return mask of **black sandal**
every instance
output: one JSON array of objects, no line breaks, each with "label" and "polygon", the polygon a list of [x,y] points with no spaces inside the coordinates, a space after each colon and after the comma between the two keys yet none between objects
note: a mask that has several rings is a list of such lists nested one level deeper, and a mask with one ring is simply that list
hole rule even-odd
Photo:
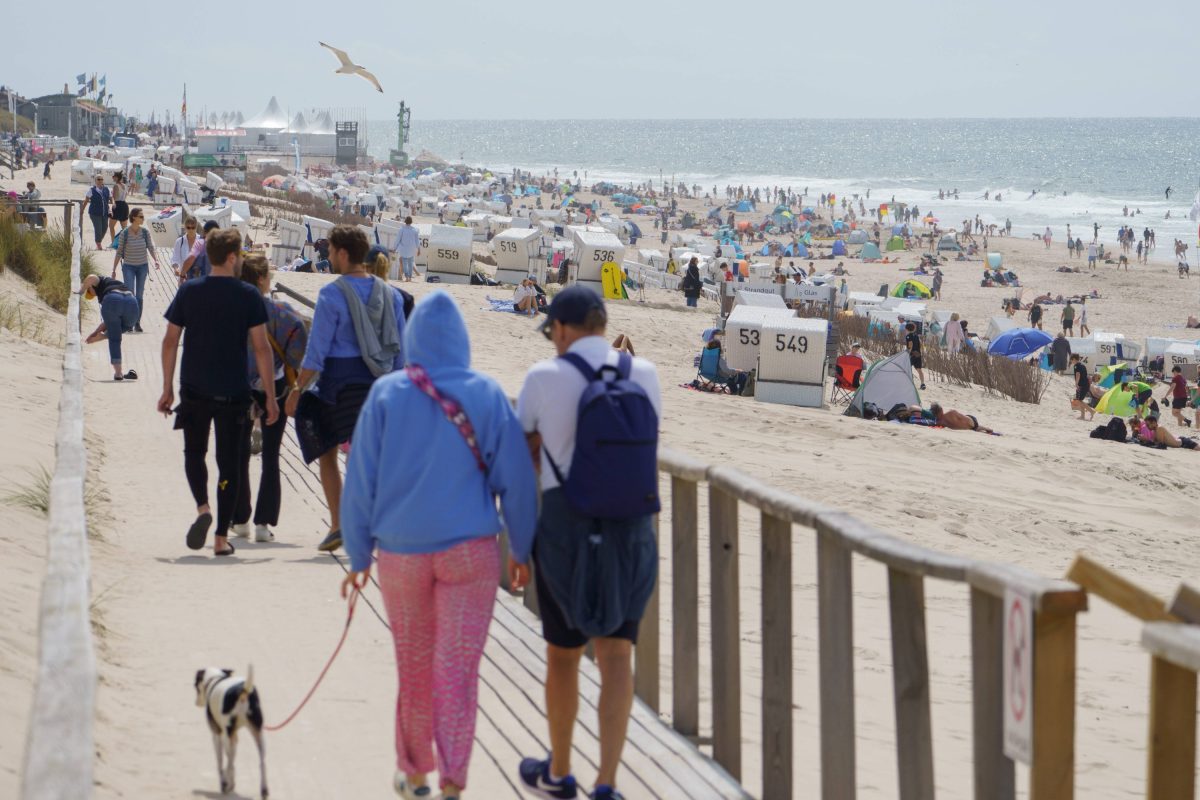
[{"label": "black sandal", "polygon": [[131,369],[123,376],[125,380],[137,380],[138,378],[137,372]]},{"label": "black sandal", "polygon": [[212,513],[206,512],[198,516],[189,529],[186,538],[187,547],[192,550],[199,550],[203,548],[206,540],[208,531],[213,521]]},{"label": "black sandal", "polygon": [[233,544],[227,543],[228,550],[218,551],[214,551],[214,556],[219,557],[230,556],[234,554],[236,550]]}]

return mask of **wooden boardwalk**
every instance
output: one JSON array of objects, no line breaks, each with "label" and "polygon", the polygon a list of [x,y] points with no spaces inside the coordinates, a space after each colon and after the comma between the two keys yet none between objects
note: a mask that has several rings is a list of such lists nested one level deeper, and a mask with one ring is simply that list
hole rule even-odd
[{"label": "wooden boardwalk", "polygon": [[[475,752],[471,764],[472,793],[492,798],[523,797],[516,783],[516,767],[522,757],[548,753],[548,737],[544,706],[545,645],[540,636],[540,624],[519,599],[500,589],[481,668]],[[629,798],[749,798],[740,785],[689,741],[674,731],[639,699],[634,706],[619,781],[623,793]],[[581,696],[572,760],[575,773],[583,786],[591,787],[599,760],[597,704],[600,690],[599,670],[586,658],[581,667],[580,684]],[[313,521],[314,527],[327,525],[327,508],[315,467],[304,464],[293,434],[285,436],[280,464],[286,505],[305,507],[304,517]],[[372,608],[359,610],[355,627],[385,625],[379,591],[372,584],[363,595]],[[147,308],[167,306],[172,291],[165,282],[155,281],[147,285]],[[338,553],[339,563],[346,567],[346,558]]]}]

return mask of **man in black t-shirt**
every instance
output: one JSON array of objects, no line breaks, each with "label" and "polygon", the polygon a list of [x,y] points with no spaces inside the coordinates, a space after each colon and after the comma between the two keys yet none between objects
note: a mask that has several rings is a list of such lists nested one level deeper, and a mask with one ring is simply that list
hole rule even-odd
[{"label": "man in black t-shirt", "polygon": [[906,348],[910,356],[910,361],[913,368],[917,371],[920,381],[920,389],[925,390],[926,388],[922,365],[922,342],[915,323],[909,322],[905,327],[907,333],[905,337]]},{"label": "man in black t-shirt", "polygon": [[184,432],[185,473],[197,506],[197,518],[188,531],[186,542],[190,550],[202,549],[213,521],[208,495],[206,458],[210,427],[215,431],[218,478],[216,531],[213,550],[216,556],[232,555],[235,549],[226,541],[239,489],[240,456],[244,426],[249,424],[250,387],[246,369],[248,336],[254,350],[256,364],[266,396],[267,425],[276,421],[279,411],[274,392],[274,363],[265,328],[267,313],[261,293],[235,276],[241,252],[241,236],[235,228],[211,232],[204,242],[212,273],[182,284],[165,315],[169,325],[162,344],[163,392],[156,408],[165,416],[172,412],[177,348],[183,336],[183,354],[180,375],[180,404],[174,408],[176,429]]},{"label": "man in black t-shirt", "polygon": [[1070,358],[1075,384],[1075,395],[1071,402],[1071,409],[1079,411],[1081,420],[1089,419],[1095,414],[1095,410],[1086,402],[1090,395],[1091,382],[1088,370],[1080,354],[1072,354]]}]

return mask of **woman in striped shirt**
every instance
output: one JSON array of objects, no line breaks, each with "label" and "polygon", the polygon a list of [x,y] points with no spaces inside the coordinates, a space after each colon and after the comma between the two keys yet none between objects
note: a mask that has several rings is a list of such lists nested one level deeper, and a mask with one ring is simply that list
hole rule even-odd
[{"label": "woman in striped shirt", "polygon": [[121,233],[121,242],[113,262],[112,277],[116,279],[116,272],[118,264],[122,265],[123,282],[134,294],[138,307],[138,315],[133,330],[139,333],[143,332],[140,322],[143,306],[143,296],[149,268],[149,259],[153,257],[157,270],[161,267],[148,230],[143,226],[144,218],[143,211],[139,208],[134,208],[129,211],[130,226]]}]

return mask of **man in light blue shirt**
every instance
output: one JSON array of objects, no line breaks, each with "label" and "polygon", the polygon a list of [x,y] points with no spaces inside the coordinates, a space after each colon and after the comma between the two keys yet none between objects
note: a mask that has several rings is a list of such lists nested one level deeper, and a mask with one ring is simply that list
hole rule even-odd
[{"label": "man in light blue shirt", "polygon": [[405,217],[405,224],[401,229],[397,240],[396,253],[401,262],[405,282],[412,282],[414,271],[415,258],[420,252],[418,230],[412,225],[412,216]]}]

